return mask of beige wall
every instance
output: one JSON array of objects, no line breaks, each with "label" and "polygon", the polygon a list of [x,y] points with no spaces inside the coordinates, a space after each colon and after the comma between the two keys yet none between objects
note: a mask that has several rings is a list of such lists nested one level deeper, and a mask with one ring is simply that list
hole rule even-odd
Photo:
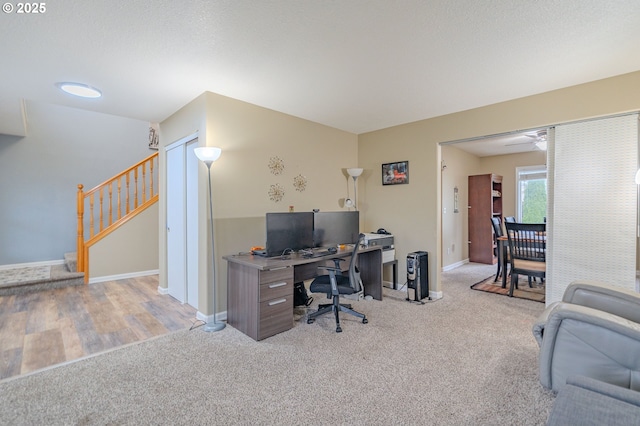
[{"label": "beige wall", "polygon": [[[396,235],[396,250],[398,259],[404,259],[407,253],[417,250],[425,250],[429,252],[430,283],[433,290],[442,291],[440,284],[441,246],[441,177],[440,171],[441,151],[439,143],[469,138],[548,126],[560,123],[638,110],[640,106],[640,71],[629,74],[488,106],[359,135],[359,166],[369,171],[369,178],[361,183],[359,193],[365,202],[365,228],[372,228],[382,224]],[[383,187],[380,182],[380,164],[399,160],[410,160],[410,184]],[[405,264],[401,260],[399,273],[401,277],[406,275]]]},{"label": "beige wall", "polygon": [[[454,145],[442,145],[442,163],[447,166],[442,171],[442,268],[468,261],[468,176],[472,175],[493,173],[502,176],[503,216],[515,216],[515,193],[516,167],[546,164],[546,151],[531,151],[526,153],[480,157],[470,154],[459,149]],[[458,187],[458,197],[459,213],[454,212],[454,187]]]},{"label": "beige wall", "polygon": [[[226,310],[226,263],[221,256],[249,250],[251,246],[265,245],[264,217],[267,212],[288,211],[290,204],[297,211],[310,211],[315,208],[326,211],[343,210],[342,203],[347,194],[348,179],[344,169],[357,166],[357,136],[353,134],[212,93],[206,93],[161,123],[161,144],[165,146],[187,135],[199,132],[200,144],[222,147],[222,156],[212,167],[212,180],[214,199],[216,273],[218,301],[216,307],[218,312]],[[201,232],[199,261],[200,265],[199,310],[208,315],[213,311],[207,278],[209,253],[207,237],[208,212],[206,178],[206,168],[202,166],[199,193],[199,227],[205,231]],[[161,286],[166,287],[166,239],[161,229]],[[272,174],[268,166],[270,158],[276,156],[284,161],[284,172],[279,175]],[[279,202],[270,201],[268,193],[270,185],[280,184],[284,191],[284,198]],[[300,175],[307,179],[306,189],[298,192],[293,185],[293,178]],[[161,211],[166,204],[164,184],[160,188]],[[161,148],[161,170],[165,171],[164,154]],[[161,212],[161,224],[167,221]]]},{"label": "beige wall", "polygon": [[90,248],[89,265],[89,278],[104,277],[141,272],[156,271],[158,267],[158,222],[159,214],[158,203],[155,203],[139,214],[125,223],[119,228],[95,244]]}]

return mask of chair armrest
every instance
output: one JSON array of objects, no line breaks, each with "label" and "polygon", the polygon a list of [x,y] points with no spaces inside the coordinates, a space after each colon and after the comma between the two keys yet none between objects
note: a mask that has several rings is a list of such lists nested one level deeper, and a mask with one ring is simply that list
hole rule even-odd
[{"label": "chair armrest", "polygon": [[539,365],[540,381],[542,385],[556,391],[565,384],[567,378],[572,375],[582,375],[624,387],[640,389],[640,376],[637,372],[640,368],[640,324],[606,312],[583,306],[559,302],[548,311],[539,357]]},{"label": "chair armrest", "polygon": [[562,301],[578,305],[585,306],[614,314],[635,322],[640,323],[640,294],[632,290],[614,286],[605,283],[594,281],[573,281],[567,288],[564,293]]},{"label": "chair armrest", "polygon": [[537,342],[539,347],[541,347],[544,333],[544,329],[548,321],[550,315],[554,308],[557,304],[563,302],[554,302],[547,307],[537,319],[532,328],[533,335]]},{"label": "chair armrest", "polygon": [[332,272],[338,273],[342,273],[342,270],[339,268],[328,266],[326,266],[322,265],[324,266],[319,266],[316,268],[326,270]]}]

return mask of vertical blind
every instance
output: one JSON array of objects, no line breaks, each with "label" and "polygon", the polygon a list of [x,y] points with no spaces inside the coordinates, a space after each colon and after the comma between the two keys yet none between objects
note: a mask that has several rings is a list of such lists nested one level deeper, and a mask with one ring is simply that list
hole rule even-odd
[{"label": "vertical blind", "polygon": [[556,126],[548,154],[549,180],[547,277],[546,300],[548,304],[561,299],[565,289],[572,281],[580,279],[602,281],[625,288],[635,289],[636,253],[636,221],[638,208],[637,189],[634,178],[638,165],[638,114],[621,116]]}]

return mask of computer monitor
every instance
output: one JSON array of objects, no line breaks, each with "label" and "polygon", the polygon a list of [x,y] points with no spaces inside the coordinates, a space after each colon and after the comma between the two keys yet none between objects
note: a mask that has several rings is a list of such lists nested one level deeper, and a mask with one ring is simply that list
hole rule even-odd
[{"label": "computer monitor", "polygon": [[314,212],[293,212],[289,213],[281,212],[275,212],[273,213],[266,213],[266,254],[268,257],[279,256],[289,251],[296,251],[313,247],[313,230]]},{"label": "computer monitor", "polygon": [[359,230],[359,211],[345,211],[343,212],[314,212],[314,225],[313,238],[315,247],[325,247],[334,246],[340,244],[352,244],[358,242]]}]

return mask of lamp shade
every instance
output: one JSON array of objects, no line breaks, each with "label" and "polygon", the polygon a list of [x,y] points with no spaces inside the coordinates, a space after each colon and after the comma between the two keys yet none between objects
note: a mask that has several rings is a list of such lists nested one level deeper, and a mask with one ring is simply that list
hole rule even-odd
[{"label": "lamp shade", "polygon": [[220,157],[221,153],[221,149],[217,147],[198,147],[193,150],[195,154],[199,160],[205,162],[205,163],[210,162],[214,162]]},{"label": "lamp shade", "polygon": [[349,168],[348,167],[347,172],[351,177],[356,177],[360,176],[363,172],[363,169],[361,168]]}]

